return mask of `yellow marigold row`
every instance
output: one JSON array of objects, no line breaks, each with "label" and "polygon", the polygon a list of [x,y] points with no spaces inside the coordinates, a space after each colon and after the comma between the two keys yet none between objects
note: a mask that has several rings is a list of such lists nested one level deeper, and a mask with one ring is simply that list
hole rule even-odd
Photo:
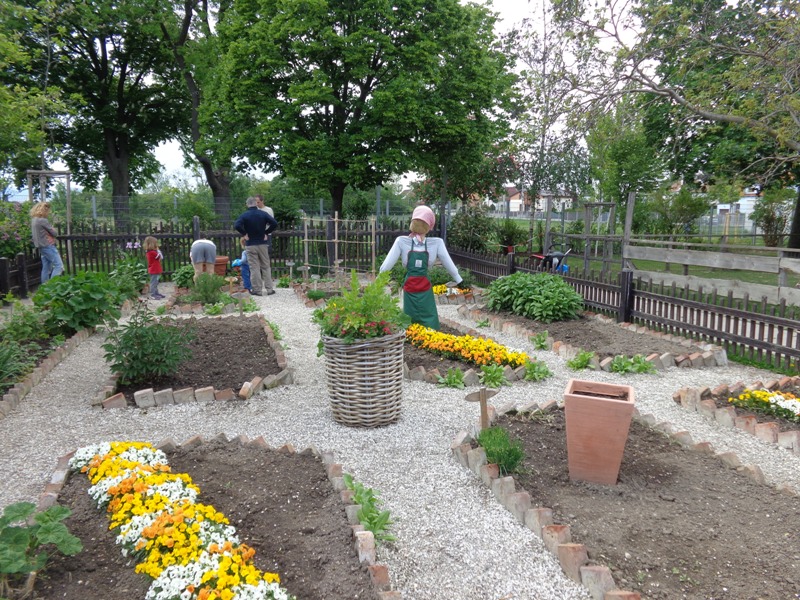
[{"label": "yellow marigold row", "polygon": [[529,357],[523,352],[511,352],[505,347],[489,339],[472,337],[468,335],[456,336],[440,332],[423,326],[419,324],[412,324],[406,331],[407,340],[415,346],[447,357],[465,361],[480,366],[494,364],[516,367],[524,365],[529,361]]}]

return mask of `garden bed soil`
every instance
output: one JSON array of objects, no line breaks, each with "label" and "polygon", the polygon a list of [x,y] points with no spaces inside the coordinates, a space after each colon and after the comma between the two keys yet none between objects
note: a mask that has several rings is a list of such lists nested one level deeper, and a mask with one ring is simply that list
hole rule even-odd
[{"label": "garden bed soil", "polygon": [[270,346],[261,321],[257,316],[231,316],[223,318],[207,317],[177,321],[182,325],[194,327],[195,336],[190,345],[193,357],[185,362],[171,375],[135,385],[118,385],[117,392],[124,393],[129,405],[134,405],[133,392],[148,388],[158,390],[170,388],[176,390],[189,387],[196,388],[211,386],[218,390],[230,388],[238,392],[245,381],[250,381],[256,376],[265,377],[281,372],[274,351]]},{"label": "garden bed soil", "polygon": [[586,545],[591,563],[609,566],[619,588],[639,591],[646,599],[719,599],[742,600],[800,598],[800,508],[800,499],[756,483],[740,472],[726,467],[718,458],[682,447],[669,437],[635,420],[631,425],[617,486],[606,486],[569,480],[568,472],[564,411],[556,409],[543,414],[503,416],[496,422],[522,443],[526,456],[515,478],[518,487],[530,493],[532,505],[552,508],[555,523],[570,525],[572,542]]},{"label": "garden bed soil", "polygon": [[[367,599],[375,596],[366,567],[359,563],[341,498],[327,478],[324,465],[309,452],[290,454],[238,443],[213,440],[197,446],[179,449],[167,457],[174,473],[188,473],[201,490],[199,502],[212,505],[227,516],[242,542],[256,549],[254,563],[260,570],[279,573],[283,587],[302,600]],[[59,502],[73,510],[66,523],[70,531],[82,539],[84,551],[73,557],[54,556],[37,581],[35,598],[54,600],[127,600],[144,598],[150,583],[149,577],[134,573],[135,561],[122,555],[104,513],[95,507],[87,493],[88,481],[84,475],[72,473],[59,498]]]}]

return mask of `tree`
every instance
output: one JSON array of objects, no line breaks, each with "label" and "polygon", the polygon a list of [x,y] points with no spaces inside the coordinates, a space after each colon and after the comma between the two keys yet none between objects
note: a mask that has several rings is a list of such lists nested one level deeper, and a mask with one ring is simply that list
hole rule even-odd
[{"label": "tree", "polygon": [[[31,74],[48,73],[49,78],[57,83],[73,112],[61,120],[52,130],[54,141],[63,145],[62,157],[74,173],[76,182],[91,186],[96,185],[103,171],[109,176],[115,201],[115,221],[124,224],[128,220],[127,207],[132,185],[140,184],[159,170],[152,152],[158,144],[173,137],[185,118],[183,101],[174,82],[176,75],[169,51],[161,37],[162,19],[174,14],[171,0],[124,0],[120,2],[101,0],[89,3],[72,0],[55,3],[21,0],[19,4],[31,9],[22,15],[17,24],[23,32],[21,40],[32,58]],[[175,23],[166,20],[167,27],[176,27]]]},{"label": "tree", "polygon": [[[329,190],[334,211],[341,212],[345,188],[370,189],[413,167],[425,166],[424,155],[442,156],[434,150],[446,141],[451,147],[473,140],[477,132],[494,131],[499,125],[494,118],[498,84],[487,84],[509,76],[501,70],[506,58],[489,48],[492,20],[484,8],[460,5],[457,0],[419,0],[390,4],[383,0],[322,2],[259,0],[234,3],[219,22],[218,30],[225,49],[222,80],[208,112],[236,131],[228,143],[253,163]],[[458,80],[455,62],[468,73]],[[444,90],[444,79],[451,87]]]},{"label": "tree", "polygon": [[791,201],[793,194],[792,190],[772,188],[763,191],[761,196],[756,202],[751,217],[754,223],[763,231],[765,246],[776,247],[780,246],[783,238],[787,231],[792,210]]},{"label": "tree", "polygon": [[[759,141],[769,140],[777,150],[768,160],[777,169],[800,162],[800,105],[796,100],[800,92],[800,17],[800,0],[782,0],[767,3],[763,0],[683,0],[667,3],[656,0],[642,0],[632,3],[621,0],[612,0],[591,11],[583,0],[555,0],[556,13],[582,45],[589,78],[573,72],[573,88],[584,94],[587,103],[595,107],[603,107],[628,94],[643,94],[662,98],[706,121],[725,123],[745,128]],[[789,247],[800,248],[800,194],[798,190]]]},{"label": "tree", "polygon": [[670,235],[671,239],[678,235],[685,234],[692,232],[698,218],[708,213],[711,206],[711,201],[705,194],[699,193],[688,185],[684,185],[676,192],[665,189],[657,190],[646,202],[646,207],[656,216],[653,226],[653,232]]}]

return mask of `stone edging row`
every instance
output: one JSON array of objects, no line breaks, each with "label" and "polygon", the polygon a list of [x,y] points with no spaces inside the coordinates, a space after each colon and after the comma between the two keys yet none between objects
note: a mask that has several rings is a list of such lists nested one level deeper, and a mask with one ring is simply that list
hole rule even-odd
[{"label": "stone edging row", "polygon": [[[218,390],[211,386],[199,388],[184,388],[179,390],[167,389],[156,391],[152,388],[143,389],[133,393],[137,408],[145,408],[173,404],[182,404],[196,401],[201,402],[220,400],[248,399],[265,389],[271,389],[280,385],[293,383],[293,376],[282,347],[275,339],[273,330],[262,315],[258,314],[270,347],[275,352],[276,360],[281,371],[277,374],[271,375],[264,378],[257,376],[244,384],[238,392],[230,388]],[[92,406],[99,406],[105,409],[127,407],[127,401],[123,393],[116,393],[119,374],[113,374],[92,402]],[[201,318],[223,318],[218,316]]]},{"label": "stone edging row", "polygon": [[[358,511],[352,509],[352,493],[344,485],[342,465],[333,462],[333,453],[328,452],[322,453],[311,446],[308,450],[323,462],[328,477],[335,491],[339,492],[341,498],[345,505],[345,510],[353,531],[355,549],[360,563],[366,563],[372,584],[376,592],[378,600],[401,600],[402,596],[399,591],[392,591],[389,576],[388,565],[377,563],[374,535],[359,524],[353,524],[353,517]],[[75,451],[58,458],[55,470],[38,500],[38,511],[42,511],[58,503],[58,496],[70,475],[69,462],[74,455]],[[293,445],[287,444],[276,449],[271,447],[261,436],[252,440],[243,434],[235,438],[240,444],[257,447],[287,454],[297,454]],[[181,447],[191,448],[207,442],[202,436],[195,436],[180,444],[169,438],[159,443],[156,447],[165,452],[171,452]],[[220,434],[208,441],[230,441],[225,434]]]},{"label": "stone edging row", "polygon": [[57,348],[35,368],[21,381],[17,383],[5,393],[0,401],[0,419],[5,418],[12,410],[16,408],[27,394],[67,356],[93,333],[93,329],[83,329],[72,336],[62,345]]},{"label": "stone edging row", "polygon": [[757,381],[748,386],[740,381],[732,385],[722,384],[714,388],[683,388],[673,393],[673,399],[682,406],[705,416],[724,426],[741,429],[768,443],[775,444],[792,452],[796,455],[800,455],[800,430],[780,431],[778,424],[771,422],[759,422],[757,416],[738,414],[734,405],[718,408],[711,396],[738,396],[747,389],[754,390],[765,389],[771,391],[790,390],[800,385],[800,376],[786,377],[765,383]]},{"label": "stone edging row", "polygon": [[[727,354],[724,348],[711,344],[696,344],[691,340],[685,338],[651,330],[644,326],[627,323],[619,323],[604,315],[585,311],[584,314],[604,324],[611,324],[635,333],[645,334],[687,347],[686,354],[675,355],[671,353],[652,353],[645,358],[659,371],[670,367],[689,368],[696,368],[720,366],[728,366]],[[486,311],[485,306],[477,306],[473,308],[462,306],[457,311],[462,317],[477,321],[488,320],[490,326],[496,330],[521,336],[529,339],[538,333],[512,321],[505,321],[502,316]],[[581,349],[547,337],[547,349],[566,359],[572,359]],[[590,369],[610,371],[611,356],[599,361],[594,357]]]},{"label": "stone edging row", "polygon": [[[517,491],[515,479],[510,476],[500,477],[498,466],[487,462],[485,450],[479,446],[473,449],[472,442],[476,440],[480,425],[478,421],[470,432],[460,431],[455,437],[451,445],[452,454],[459,463],[473,472],[491,491],[497,500],[523,525],[535,533],[542,541],[546,549],[557,558],[566,576],[587,588],[593,600],[641,600],[641,595],[637,592],[617,589],[610,568],[602,565],[590,565],[587,550],[584,544],[572,543],[570,525],[554,524],[552,508],[532,505],[530,494],[524,490]],[[716,456],[724,465],[743,473],[757,483],[768,485],[760,466],[753,464],[744,465],[734,452],[716,453],[709,441],[694,442],[689,432],[676,430],[670,423],[657,421],[653,415],[640,413],[634,408],[635,418],[668,435],[682,445],[694,451]],[[514,412],[524,413],[553,410],[558,404],[554,399],[540,406],[534,402],[518,410],[512,403],[496,409],[489,404],[490,422],[494,422],[498,414]],[[774,486],[778,491],[794,496],[799,495],[786,483]]]}]

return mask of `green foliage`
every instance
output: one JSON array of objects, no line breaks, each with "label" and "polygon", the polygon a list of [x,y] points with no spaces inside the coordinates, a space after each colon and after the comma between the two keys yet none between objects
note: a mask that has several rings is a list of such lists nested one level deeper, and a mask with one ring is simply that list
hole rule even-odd
[{"label": "green foliage", "polygon": [[138,296],[149,277],[146,264],[143,258],[131,253],[120,252],[113,270],[109,273],[109,277],[119,290],[121,298],[126,299]]},{"label": "green foliage", "polygon": [[553,375],[552,371],[549,368],[544,362],[534,360],[524,363],[525,371],[524,380],[537,382],[545,379]]},{"label": "green foliage", "polygon": [[290,287],[291,283],[291,281],[290,277],[285,275],[280,277],[277,282],[277,287],[282,288],[286,288]]},{"label": "green foliage", "polygon": [[771,189],[765,190],[764,195],[756,200],[751,217],[753,221],[764,233],[764,246],[777,247],[782,245],[782,239],[789,229],[794,208],[792,200],[794,195],[793,190],[786,188],[784,189]]},{"label": "green foliage", "polygon": [[[428,275],[432,286],[443,285],[452,280],[452,278],[445,268],[440,265],[435,265],[429,269]],[[466,289],[472,287],[472,281],[474,281],[474,277],[469,270],[459,268],[458,271],[463,280],[459,287]],[[403,274],[405,277],[405,268]]]},{"label": "green foliage", "polygon": [[19,203],[15,202],[7,202],[0,200],[0,257],[14,259],[17,253],[20,253],[31,247],[31,220],[29,214],[31,206],[30,202]]},{"label": "green foliage", "polygon": [[213,304],[205,304],[203,308],[204,314],[211,316],[222,315],[225,305],[223,302],[218,302]]},{"label": "green foliage", "polygon": [[505,375],[505,369],[503,365],[497,364],[490,364],[488,365],[482,365],[479,379],[482,384],[490,388],[497,388],[510,385]]},{"label": "green foliage", "polygon": [[[49,547],[54,546],[56,551],[68,556],[78,554],[83,548],[80,540],[70,533],[63,521],[72,513],[69,508],[59,505],[54,505],[38,513],[34,504],[27,502],[19,502],[5,507],[0,518],[0,597],[11,596],[13,589],[11,585],[14,580],[45,569],[49,556]],[[32,586],[32,580],[27,583]]]},{"label": "green foliage", "polygon": [[184,362],[190,358],[192,353],[189,343],[194,337],[192,323],[183,321],[179,323],[172,319],[164,319],[156,320],[145,302],[140,302],[126,324],[117,327],[109,326],[108,341],[102,346],[105,351],[105,358],[114,373],[119,373],[121,382],[127,384],[146,383],[152,380],[172,373]]},{"label": "green foliage", "polygon": [[354,491],[353,503],[360,506],[358,513],[359,522],[364,526],[365,530],[372,532],[376,543],[395,541],[395,536],[387,533],[392,523],[389,510],[380,510],[381,501],[372,488],[366,488],[363,484],[354,481],[350,474],[344,472],[343,479],[348,490]]},{"label": "green foliage", "polygon": [[29,351],[27,345],[21,345],[14,340],[3,338],[0,344],[0,396],[4,393],[33,369],[36,363],[36,356]]},{"label": "green foliage", "polygon": [[587,368],[590,366],[591,362],[595,355],[594,352],[583,350],[579,350],[576,355],[576,356],[566,362],[567,367],[573,370],[582,370]]},{"label": "green foliage", "polygon": [[549,333],[546,329],[531,336],[530,335],[530,340],[536,350],[547,350],[548,345],[547,341]]},{"label": "green foliage", "polygon": [[463,389],[466,387],[464,381],[464,373],[461,369],[455,368],[449,368],[445,377],[438,377],[438,385],[441,387],[451,387],[459,389]]},{"label": "green foliage", "polygon": [[515,472],[525,457],[525,454],[520,440],[511,440],[507,431],[500,427],[492,427],[481,430],[477,437],[477,441],[484,449],[488,463],[498,465],[501,474],[506,475]]},{"label": "green foliage", "polygon": [[37,310],[24,304],[9,293],[4,299],[11,304],[10,310],[6,312],[4,319],[0,319],[0,336],[4,341],[27,342],[33,340],[41,340],[49,337],[45,324],[46,311]]},{"label": "green foliage", "polygon": [[528,233],[516,220],[510,219],[504,219],[495,225],[495,232],[502,251],[507,252],[507,247],[525,243],[528,241]]},{"label": "green foliage", "polygon": [[636,355],[632,357],[617,355],[612,360],[610,367],[610,371],[616,373],[652,373],[656,371],[654,365],[646,360],[644,356],[640,355]]},{"label": "green foliage", "polygon": [[199,275],[189,296],[189,300],[199,302],[204,305],[216,304],[223,301],[223,295],[222,288],[226,283],[225,279],[218,275],[210,273],[204,273]]},{"label": "green foliage", "polygon": [[239,305],[241,310],[246,313],[258,311],[260,308],[256,302],[251,298],[246,299],[248,300],[240,301]]},{"label": "green foliage", "polygon": [[392,334],[408,326],[410,319],[398,305],[398,300],[387,293],[386,289],[390,276],[389,272],[381,273],[361,291],[356,273],[353,269],[350,289],[344,291],[340,297],[330,299],[325,306],[314,311],[312,321],[320,325],[322,335],[340,338],[349,343],[356,339],[379,337]]},{"label": "green foliage", "polygon": [[469,203],[453,217],[448,230],[448,243],[455,247],[479,253],[487,251],[487,237],[494,227],[494,220],[488,216],[486,207],[478,203]]},{"label": "green foliage", "polygon": [[80,271],[73,276],[56,277],[49,280],[40,286],[32,298],[35,306],[48,309],[47,326],[49,330],[66,334],[75,333],[81,329],[94,327],[109,317],[119,318],[120,291],[105,273]]},{"label": "green foliage", "polygon": [[308,299],[315,301],[322,299],[325,299],[328,295],[327,291],[321,290],[308,290],[306,293]]},{"label": "green foliage", "polygon": [[282,340],[283,338],[278,325],[271,321],[267,320],[267,324],[272,331],[275,340],[278,341]]},{"label": "green foliage", "polygon": [[193,280],[195,272],[193,265],[184,265],[175,270],[172,275],[172,281],[177,287],[186,288],[191,288],[193,285]]},{"label": "green foliage", "polygon": [[476,322],[476,327],[481,328],[489,327],[490,325],[490,320],[487,318],[481,320]]},{"label": "green foliage", "polygon": [[582,308],[582,298],[574,289],[559,276],[547,273],[530,274],[519,272],[498,279],[491,283],[488,289],[487,308],[496,311],[508,311],[536,321],[547,323],[577,318]]}]

